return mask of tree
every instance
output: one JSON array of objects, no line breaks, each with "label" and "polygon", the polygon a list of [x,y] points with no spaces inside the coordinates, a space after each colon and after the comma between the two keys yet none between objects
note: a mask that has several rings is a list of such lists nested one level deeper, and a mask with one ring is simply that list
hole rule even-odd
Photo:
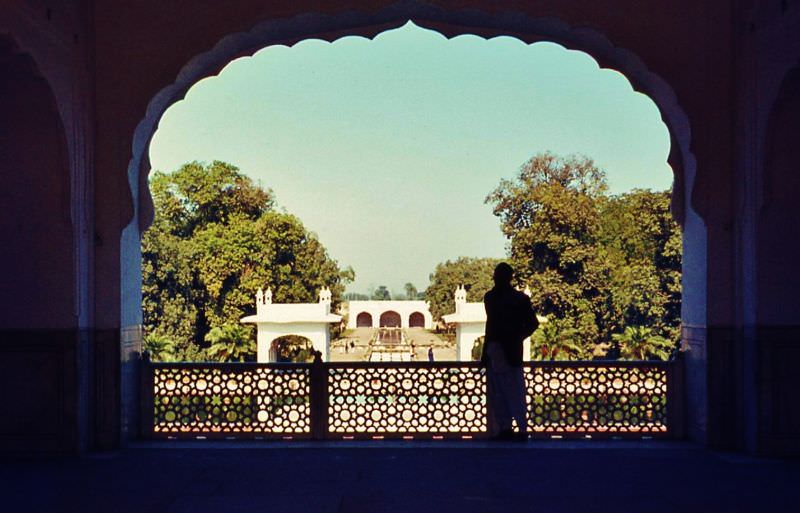
[{"label": "tree", "polygon": [[620,334],[614,334],[613,339],[619,346],[621,357],[625,359],[638,360],[644,360],[652,358],[657,358],[663,360],[668,360],[676,344],[661,336],[654,334],[652,329],[648,327],[638,326],[629,326]]},{"label": "tree", "polygon": [[391,293],[385,285],[381,285],[373,291],[371,298],[373,300],[391,300]]},{"label": "tree", "polygon": [[613,306],[618,322],[617,331],[627,326],[647,326],[653,328],[657,334],[671,340],[677,340],[679,336],[681,290],[681,233],[670,212],[670,191],[635,190],[607,199],[601,210],[601,239],[612,262],[611,268]]},{"label": "tree", "polygon": [[348,292],[343,295],[343,299],[349,301],[364,301],[369,300],[370,296],[366,294],[352,292]]},{"label": "tree", "polygon": [[480,258],[460,257],[454,261],[448,260],[437,265],[434,272],[430,274],[430,283],[425,293],[425,299],[429,302],[430,310],[434,320],[441,321],[443,315],[454,312],[454,293],[456,288],[462,285],[468,290],[468,301],[482,301],[485,293],[493,287],[492,275],[495,267],[501,260],[492,258]]},{"label": "tree", "polygon": [[404,285],[404,287],[406,299],[410,300],[414,300],[418,297],[418,293],[417,289],[412,283],[408,282]]},{"label": "tree", "polygon": [[162,362],[172,360],[174,352],[174,342],[165,336],[153,333],[150,333],[145,336],[143,340],[143,347],[145,351],[147,351],[152,361]]},{"label": "tree", "polygon": [[[271,287],[276,302],[315,302],[320,288],[329,286],[333,294],[334,307],[339,303],[345,284],[355,276],[351,268],[341,270],[315,235],[307,230],[299,219],[287,213],[276,211],[272,192],[257,185],[228,163],[215,162],[209,165],[191,162],[170,175],[156,171],[151,181],[156,213],[153,225],[142,237],[143,303],[145,331],[174,340],[176,359],[190,359],[204,357],[202,350],[210,344],[206,337],[214,327],[238,324],[240,318],[253,311],[256,289]],[[245,334],[252,343],[254,335],[249,329]]]},{"label": "tree", "polygon": [[210,357],[219,361],[237,361],[239,362],[255,360],[256,352],[256,346],[250,335],[250,330],[239,324],[225,324],[221,326],[213,328],[205,335],[205,339],[210,345],[207,352]]},{"label": "tree", "polygon": [[519,280],[532,290],[532,302],[537,312],[568,322],[583,335],[588,343],[597,343],[610,335],[609,312],[608,307],[610,303],[609,276],[605,254],[599,243],[600,219],[598,206],[606,190],[605,175],[589,158],[573,156],[563,158],[544,152],[529,159],[520,169],[515,180],[502,180],[497,188],[486,197],[486,202],[492,204],[494,214],[500,218],[502,231],[509,240],[510,262],[517,272]]},{"label": "tree", "polygon": [[[601,357],[604,350],[612,349],[613,334],[623,332],[628,327],[648,327],[654,336],[673,341],[679,337],[681,291],[681,237],[679,228],[670,215],[670,191],[637,190],[614,196],[606,196],[605,173],[586,157],[559,157],[549,153],[535,155],[522,166],[514,180],[504,180],[485,198],[501,221],[501,228],[509,241],[510,263],[517,269],[519,281],[531,288],[533,304],[537,311],[553,319],[554,324],[540,331],[538,338],[545,351],[585,358],[590,356]],[[543,342],[543,336],[560,342]]]},{"label": "tree", "polygon": [[531,337],[531,360],[559,360],[582,359],[587,358],[587,348],[581,339],[581,334],[572,323],[557,319],[553,319],[541,324]]}]

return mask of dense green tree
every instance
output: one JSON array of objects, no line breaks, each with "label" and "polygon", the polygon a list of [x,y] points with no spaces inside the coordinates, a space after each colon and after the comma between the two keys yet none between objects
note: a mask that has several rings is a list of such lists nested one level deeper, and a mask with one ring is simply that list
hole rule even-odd
[{"label": "dense green tree", "polygon": [[143,348],[149,354],[151,361],[161,362],[170,361],[174,358],[174,343],[172,340],[165,336],[153,333],[148,333],[143,340]]},{"label": "dense green tree", "polygon": [[589,158],[572,156],[564,159],[547,152],[533,157],[523,164],[514,180],[502,180],[497,188],[487,196],[486,202],[492,204],[494,214],[500,218],[502,231],[509,240],[510,262],[517,272],[518,279],[533,291],[532,302],[537,312],[553,318],[566,320],[583,335],[585,342],[594,344],[610,336],[609,287],[610,276],[603,250],[599,243],[600,219],[598,204],[602,201],[606,188],[605,175]]},{"label": "dense green tree", "polygon": [[500,219],[503,232],[509,240],[510,263],[517,269],[519,282],[531,288],[534,307],[554,322],[535,336],[534,344],[541,353],[568,355],[572,358],[596,357],[612,345],[612,335],[622,333],[629,327],[645,327],[651,331],[644,344],[652,349],[648,354],[662,357],[661,339],[674,342],[679,335],[681,288],[681,234],[669,211],[670,191],[637,190],[615,196],[606,196],[605,173],[586,157],[561,157],[545,153],[534,156],[523,165],[514,180],[504,180],[485,198]]},{"label": "dense green tree", "polygon": [[613,335],[614,342],[618,344],[622,359],[641,360],[655,358],[664,360],[668,359],[675,346],[673,342],[659,335],[655,334],[653,329],[649,327],[637,326],[627,326],[623,332]]},{"label": "dense green tree", "polygon": [[197,301],[199,292],[195,287],[195,273],[191,258],[192,250],[190,241],[179,237],[170,232],[169,224],[157,210],[153,226],[143,234],[142,241],[143,260],[142,264],[143,292],[142,305],[146,337],[153,337],[172,340],[173,356],[177,359],[189,359],[186,353],[197,347],[195,329],[199,316]]},{"label": "dense green tree", "polygon": [[348,292],[343,295],[343,299],[349,301],[365,301],[370,299],[370,296],[366,294],[352,292]]},{"label": "dense green tree", "polygon": [[418,295],[418,291],[416,287],[411,283],[407,282],[404,286],[405,295],[407,300],[413,300],[417,299]]},{"label": "dense green tree", "polygon": [[251,336],[251,330],[239,324],[224,324],[213,328],[205,335],[205,339],[209,344],[207,354],[213,359],[224,362],[227,361],[235,361],[239,362],[255,360],[256,346]]},{"label": "dense green tree", "polygon": [[[155,172],[150,182],[157,214],[152,227],[143,234],[143,313],[146,332],[174,340],[174,352],[177,359],[203,358],[202,350],[211,343],[206,337],[214,327],[238,324],[241,317],[253,311],[255,292],[260,287],[271,287],[275,302],[314,302],[321,287],[331,287],[335,306],[339,302],[345,284],[355,276],[351,268],[341,271],[314,234],[308,231],[295,216],[275,210],[272,192],[262,188],[229,164],[217,162],[208,165],[192,162],[169,174]],[[252,342],[254,334],[248,329],[247,338]]]},{"label": "dense green tree", "polygon": [[372,300],[391,300],[391,293],[385,285],[381,285],[375,289],[372,294],[371,297]]},{"label": "dense green tree", "polygon": [[531,337],[531,360],[561,360],[588,359],[588,348],[586,344],[581,343],[581,334],[571,323],[560,319],[553,319],[540,325]]},{"label": "dense green tree", "polygon": [[616,332],[627,326],[648,326],[655,330],[656,334],[671,340],[677,340],[679,333],[681,290],[681,253],[682,243],[680,229],[671,216],[669,191],[634,190],[608,199],[601,208],[601,238],[610,262],[612,282],[613,309],[617,320]]},{"label": "dense green tree", "polygon": [[429,302],[430,310],[434,320],[441,321],[442,316],[454,312],[454,293],[456,288],[463,285],[468,290],[468,301],[477,302],[483,300],[483,296],[493,285],[492,277],[494,268],[501,260],[492,258],[480,258],[460,257],[454,261],[448,261],[438,264],[430,277],[430,283],[425,293],[425,299]]}]

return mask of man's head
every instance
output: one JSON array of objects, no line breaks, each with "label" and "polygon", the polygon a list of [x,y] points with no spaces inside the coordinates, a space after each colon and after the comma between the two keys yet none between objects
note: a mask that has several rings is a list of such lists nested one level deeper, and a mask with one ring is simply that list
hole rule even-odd
[{"label": "man's head", "polygon": [[496,285],[510,285],[513,275],[513,269],[508,263],[502,262],[496,266],[493,275],[493,279]]}]

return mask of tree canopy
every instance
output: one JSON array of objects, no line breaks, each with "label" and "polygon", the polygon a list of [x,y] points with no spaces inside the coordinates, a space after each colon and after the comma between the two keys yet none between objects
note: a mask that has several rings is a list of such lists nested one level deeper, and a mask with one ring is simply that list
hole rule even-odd
[{"label": "tree canopy", "polygon": [[[314,302],[322,286],[331,287],[334,303],[339,302],[346,283],[355,278],[352,269],[341,270],[313,232],[307,230],[299,219],[290,214],[276,210],[273,191],[261,187],[230,164],[216,161],[208,165],[196,162],[186,164],[173,173],[155,172],[150,183],[156,210],[153,226],[142,236],[143,304],[145,331],[173,349],[173,358],[190,360],[206,358],[205,349],[216,344],[217,359],[245,359],[244,353],[254,351],[253,328],[234,329],[226,326],[238,326],[240,317],[253,312],[255,292],[260,287],[271,287],[276,302]],[[247,349],[232,351],[221,349],[223,343]],[[245,339],[232,342],[232,337]]]},{"label": "tree canopy", "polygon": [[679,335],[680,305],[681,238],[679,229],[669,213],[669,191],[636,190],[615,196],[608,196],[605,174],[591,159],[581,156],[561,157],[543,152],[525,162],[513,180],[504,180],[485,198],[500,219],[502,231],[509,241],[509,261],[516,270],[520,286],[528,286],[532,292],[532,302],[538,313],[547,315],[553,323],[534,337],[534,353],[540,358],[564,357],[583,358],[597,355],[596,347],[608,347],[641,332],[627,329],[647,327],[647,336],[638,337],[648,349],[625,353],[658,357],[664,356],[663,339],[673,344]]},{"label": "tree canopy", "polygon": [[482,301],[484,295],[493,285],[492,276],[494,268],[501,260],[490,258],[460,257],[453,261],[448,261],[438,264],[430,277],[430,283],[425,293],[425,298],[429,303],[432,316],[434,320],[441,321],[442,316],[454,312],[454,293],[456,288],[463,285],[468,293],[468,301],[477,302]]},{"label": "tree canopy", "polygon": [[372,292],[371,299],[374,300],[392,300],[391,294],[386,285],[380,285]]}]

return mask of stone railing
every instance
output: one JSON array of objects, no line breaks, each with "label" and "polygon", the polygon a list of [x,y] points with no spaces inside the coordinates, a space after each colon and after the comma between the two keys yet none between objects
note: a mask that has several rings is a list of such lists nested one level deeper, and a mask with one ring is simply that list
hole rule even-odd
[{"label": "stone railing", "polygon": [[[488,436],[487,381],[484,370],[475,362],[356,363],[352,362],[296,364],[143,363],[142,374],[142,436],[160,438],[302,438],[325,439],[379,438],[482,438]],[[535,437],[682,437],[682,381],[680,362],[580,362],[528,362],[524,368],[527,390],[529,432]]]}]

